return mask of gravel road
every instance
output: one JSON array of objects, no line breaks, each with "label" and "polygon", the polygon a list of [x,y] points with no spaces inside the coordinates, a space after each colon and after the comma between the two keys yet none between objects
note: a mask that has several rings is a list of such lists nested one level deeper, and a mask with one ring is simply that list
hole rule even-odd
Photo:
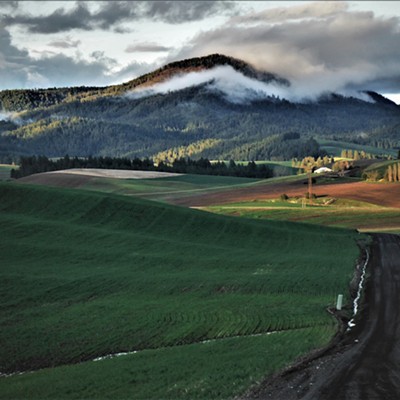
[{"label": "gravel road", "polygon": [[247,395],[246,399],[280,399],[289,400],[293,399],[320,400],[400,400],[400,236],[385,234],[374,234],[368,270],[370,275],[365,292],[365,299],[355,327],[343,337],[339,343],[323,355],[307,363],[300,368],[289,370],[264,382]]}]

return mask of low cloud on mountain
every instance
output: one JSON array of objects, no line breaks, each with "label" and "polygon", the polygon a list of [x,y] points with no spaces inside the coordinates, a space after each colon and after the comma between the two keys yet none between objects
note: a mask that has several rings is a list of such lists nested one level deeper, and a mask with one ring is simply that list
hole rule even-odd
[{"label": "low cloud on mountain", "polygon": [[236,17],[217,29],[200,33],[186,46],[170,58],[170,60],[187,58],[215,53],[220,53],[243,59],[258,68],[281,75],[291,81],[294,95],[300,97],[314,97],[326,92],[344,92],[358,90],[369,90],[400,92],[400,26],[399,19],[378,17],[371,12],[360,12],[350,11],[346,2],[315,2],[286,8],[282,7]]},{"label": "low cloud on mountain", "polygon": [[[219,1],[121,1],[54,3],[49,11],[44,7],[35,10],[30,2],[2,1],[0,5],[0,89],[55,86],[95,85],[100,86],[130,80],[172,61],[218,53],[244,60],[259,69],[287,78],[291,83],[291,98],[315,98],[327,92],[338,92],[351,95],[360,90],[371,90],[383,93],[400,93],[400,21],[398,17],[378,17],[372,12],[353,11],[346,1],[317,1],[265,9],[257,12],[251,11],[246,2]],[[160,32],[180,32],[173,25],[185,26],[194,21],[201,21],[202,31],[193,37],[188,34],[185,44],[161,37],[146,37],[136,29],[141,24],[153,24],[148,32],[160,28]],[[109,52],[107,47],[92,38],[96,35],[117,38],[124,44],[117,52]],[[35,38],[25,46],[22,35],[30,35]],[[199,31],[196,23],[191,25],[191,33]],[[65,32],[72,32],[70,36],[65,37]]]},{"label": "low cloud on mountain", "polygon": [[[158,94],[164,94],[177,91],[188,88],[201,85],[207,90],[221,94],[227,100],[233,103],[249,103],[253,101],[275,98],[285,99],[294,102],[316,100],[316,97],[304,96],[295,90],[290,86],[286,86],[274,81],[267,83],[247,77],[230,66],[219,66],[211,69],[198,72],[192,72],[178,75],[164,82],[156,84],[150,87],[138,88],[127,95],[127,97],[135,99]],[[357,97],[365,101],[372,101],[369,96],[358,92],[348,90],[347,93],[342,92],[343,95]]]}]

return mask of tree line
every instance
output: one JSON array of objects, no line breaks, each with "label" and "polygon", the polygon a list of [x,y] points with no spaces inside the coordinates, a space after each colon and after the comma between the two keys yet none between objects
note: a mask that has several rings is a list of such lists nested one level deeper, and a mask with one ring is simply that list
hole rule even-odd
[{"label": "tree line", "polygon": [[388,166],[387,169],[385,176],[386,180],[389,182],[400,182],[400,163],[396,163]]},{"label": "tree line", "polygon": [[62,158],[56,159],[50,159],[45,156],[23,156],[20,158],[19,169],[11,169],[11,177],[16,179],[37,173],[76,168],[124,169],[125,170],[137,170],[167,172],[195,174],[229,176],[255,178],[265,179],[273,176],[273,170],[264,164],[257,165],[253,160],[247,164],[238,164],[231,160],[227,163],[221,161],[213,163],[209,160],[204,158],[197,160],[193,160],[189,158],[180,158],[176,160],[170,165],[161,162],[156,165],[153,161],[148,158],[141,159],[137,158],[132,159],[115,157],[94,157],[90,156],[86,158],[70,157],[67,155]]}]

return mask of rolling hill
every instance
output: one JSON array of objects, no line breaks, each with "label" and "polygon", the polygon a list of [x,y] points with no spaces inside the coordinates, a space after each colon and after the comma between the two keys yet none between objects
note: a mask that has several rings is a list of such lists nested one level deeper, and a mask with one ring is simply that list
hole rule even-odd
[{"label": "rolling hill", "polygon": [[276,94],[282,90],[290,94],[290,83],[287,79],[265,71],[259,71],[242,61],[217,54],[204,57],[179,61],[123,84],[100,88],[87,87],[0,91],[0,113],[6,115],[0,123],[0,161],[9,162],[21,155],[41,154],[51,157],[68,155],[78,156],[101,155],[131,157],[151,157],[159,161],[182,156],[245,160],[269,159],[278,160],[324,154],[324,149],[311,138],[373,146],[382,150],[399,147],[400,107],[376,93],[366,92],[359,98],[327,94],[315,101],[290,101]]},{"label": "rolling hill", "polygon": [[[250,220],[221,216],[126,196],[15,183],[0,183],[0,218],[2,229],[0,248],[2,256],[0,332],[0,399],[27,398],[35,399],[98,398],[188,399],[231,398],[242,393],[251,385],[312,349],[325,345],[337,331],[337,323],[326,310],[333,302],[338,293],[344,293],[347,305],[351,300],[349,285],[359,251],[356,241],[362,237],[354,231],[283,222]],[[1,375],[19,372],[36,371],[7,377]]]}]

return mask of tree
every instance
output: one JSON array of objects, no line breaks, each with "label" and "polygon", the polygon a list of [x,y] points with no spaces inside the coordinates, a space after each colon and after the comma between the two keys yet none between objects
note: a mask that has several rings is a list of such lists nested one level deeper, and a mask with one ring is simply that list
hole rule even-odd
[{"label": "tree", "polygon": [[392,165],[389,165],[387,169],[387,178],[388,182],[393,182],[393,170]]},{"label": "tree", "polygon": [[399,173],[397,166],[397,164],[393,164],[392,166],[393,170],[393,182],[398,182],[399,180],[399,176],[398,171]]},{"label": "tree", "polygon": [[351,149],[347,151],[347,157],[351,159],[353,158],[353,149],[352,151]]}]

